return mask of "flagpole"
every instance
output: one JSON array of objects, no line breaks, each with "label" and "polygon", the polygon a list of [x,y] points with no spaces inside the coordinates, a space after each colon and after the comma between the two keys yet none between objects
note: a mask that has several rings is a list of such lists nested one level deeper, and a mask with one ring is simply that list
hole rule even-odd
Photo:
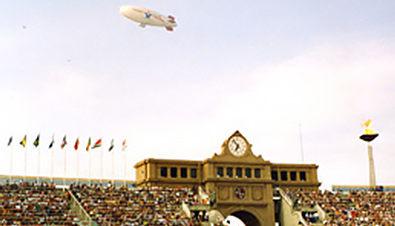
[{"label": "flagpole", "polygon": [[101,155],[101,161],[100,165],[101,163],[100,170],[100,184],[102,184],[103,174],[103,149],[101,145],[100,149]]},{"label": "flagpole", "polygon": [[78,150],[77,149],[78,154],[77,152],[77,185],[79,182],[79,156],[80,154]]},{"label": "flagpole", "polygon": [[126,186],[126,152],[127,151],[123,150],[124,154],[124,186]]},{"label": "flagpole", "polygon": [[26,146],[24,146],[25,155],[23,156],[25,157],[24,162],[25,162],[24,165],[24,181],[26,181],[26,177],[27,167],[27,155]]},{"label": "flagpole", "polygon": [[53,148],[54,138],[54,133],[52,136],[52,140],[49,146],[49,148],[51,152],[51,181],[53,184],[53,173],[54,157],[54,152],[53,150],[54,146]]},{"label": "flagpole", "polygon": [[53,145],[50,150],[51,152],[51,182],[53,182],[53,175],[54,161],[54,153],[53,148],[54,150]]},{"label": "flagpole", "polygon": [[12,176],[10,175],[12,175],[13,165],[13,149],[11,145],[10,151],[11,149],[10,158],[10,172],[9,179],[9,183],[11,183]]},{"label": "flagpole", "polygon": [[304,162],[304,156],[303,147],[302,132],[301,126],[303,125],[299,124],[299,134],[300,142],[301,158],[303,164]]},{"label": "flagpole", "polygon": [[91,151],[89,151],[89,185],[91,185]]},{"label": "flagpole", "polygon": [[64,187],[66,184],[65,184],[66,170],[66,160],[67,156],[66,147],[64,150],[64,172],[63,183]]},{"label": "flagpole", "polygon": [[114,186],[114,152],[116,151],[112,151],[112,183]]},{"label": "flagpole", "polygon": [[38,148],[38,163],[37,178],[37,182],[39,185],[40,180],[39,176],[40,178],[40,145]]}]

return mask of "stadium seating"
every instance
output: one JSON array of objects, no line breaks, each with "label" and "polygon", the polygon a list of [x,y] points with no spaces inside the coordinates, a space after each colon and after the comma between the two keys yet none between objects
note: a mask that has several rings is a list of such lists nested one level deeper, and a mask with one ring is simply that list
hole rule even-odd
[{"label": "stadium seating", "polygon": [[193,204],[194,194],[191,189],[185,188],[153,187],[133,188],[123,187],[117,188],[111,185],[104,187],[100,185],[89,186],[85,184],[81,185],[73,185],[69,188],[77,199],[78,199],[82,206],[94,221],[100,225],[150,225],[154,226],[167,225],[201,225],[193,219],[188,218],[182,213],[180,209],[182,202]]},{"label": "stadium seating", "polygon": [[[207,225],[201,221],[204,220],[193,217],[188,217],[181,210],[182,204],[190,207],[199,204],[198,197],[191,189],[187,188],[154,187],[130,188],[126,186],[117,187],[110,184],[108,186],[80,184],[73,184],[68,188],[56,188],[53,184],[44,182],[40,184],[25,182],[0,184],[0,225],[103,225],[107,226],[112,225],[139,225],[158,226],[162,225],[171,226],[180,226]],[[81,212],[77,209],[83,209]],[[83,215],[87,215],[86,219]]]},{"label": "stadium seating", "polygon": [[[322,220],[323,225],[335,226],[344,225],[357,225],[390,226],[395,225],[395,192],[380,192],[366,190],[368,191],[350,191],[347,193],[335,193],[328,191],[310,191],[306,192],[302,191],[294,192],[288,192],[289,197],[294,201],[294,208],[318,206],[325,212],[325,216]],[[307,215],[308,217],[313,215]]]},{"label": "stadium seating", "polygon": [[78,225],[79,220],[71,210],[68,202],[70,194],[59,189],[56,189],[54,185],[45,183],[37,184],[25,182],[20,183],[6,184],[0,184],[0,225]]}]

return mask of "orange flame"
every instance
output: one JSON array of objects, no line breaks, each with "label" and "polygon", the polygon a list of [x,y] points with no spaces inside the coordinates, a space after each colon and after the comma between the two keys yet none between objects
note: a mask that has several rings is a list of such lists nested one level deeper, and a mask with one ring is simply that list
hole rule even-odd
[{"label": "orange flame", "polygon": [[363,127],[369,127],[371,123],[371,120],[370,119],[368,120],[362,124],[360,125]]}]

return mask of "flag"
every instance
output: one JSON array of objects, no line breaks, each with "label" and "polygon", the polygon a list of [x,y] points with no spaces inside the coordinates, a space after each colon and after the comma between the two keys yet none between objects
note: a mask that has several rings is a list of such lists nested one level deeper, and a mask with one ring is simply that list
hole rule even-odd
[{"label": "flag", "polygon": [[49,146],[49,150],[50,149],[53,147],[54,141],[54,134],[52,137],[52,140]]},{"label": "flag", "polygon": [[114,147],[114,139],[112,139],[111,144],[109,149],[109,153]]},{"label": "flag", "polygon": [[20,143],[24,148],[26,144],[26,139],[27,137],[26,134]]},{"label": "flag", "polygon": [[12,142],[13,138],[12,135],[9,139],[8,144],[8,146],[10,146]]},{"label": "flag", "polygon": [[33,144],[37,149],[37,145],[38,147],[39,145],[40,134],[39,134]]},{"label": "flag", "polygon": [[91,143],[91,139],[89,136],[88,145],[87,143],[86,151],[89,151]]},{"label": "flag", "polygon": [[126,139],[125,139],[122,144],[122,151],[124,151],[125,150],[127,146],[126,145]]},{"label": "flag", "polygon": [[75,143],[74,148],[77,152],[79,143],[79,138],[77,138],[76,142]]},{"label": "flag", "polygon": [[67,144],[66,137],[66,135],[65,135],[62,142],[61,147],[62,150]]},{"label": "flag", "polygon": [[101,142],[101,137],[94,145],[92,148],[93,149],[99,147],[101,147],[102,143]]}]

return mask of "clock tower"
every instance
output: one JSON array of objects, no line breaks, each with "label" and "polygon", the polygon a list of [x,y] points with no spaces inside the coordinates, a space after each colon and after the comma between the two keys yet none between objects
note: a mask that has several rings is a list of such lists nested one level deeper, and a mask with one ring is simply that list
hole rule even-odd
[{"label": "clock tower", "polygon": [[227,145],[230,152],[234,155],[238,157],[242,156],[246,152],[247,148],[247,144],[248,144],[244,138],[239,135],[236,135],[228,139]]},{"label": "clock tower", "polygon": [[273,185],[271,178],[270,162],[265,160],[260,156],[255,156],[251,149],[252,145],[248,141],[239,131],[236,131],[222,144],[221,153],[203,161],[203,182],[207,191],[216,193],[216,202],[215,206],[224,216],[231,215],[237,216],[241,219],[248,225],[274,225]]}]

